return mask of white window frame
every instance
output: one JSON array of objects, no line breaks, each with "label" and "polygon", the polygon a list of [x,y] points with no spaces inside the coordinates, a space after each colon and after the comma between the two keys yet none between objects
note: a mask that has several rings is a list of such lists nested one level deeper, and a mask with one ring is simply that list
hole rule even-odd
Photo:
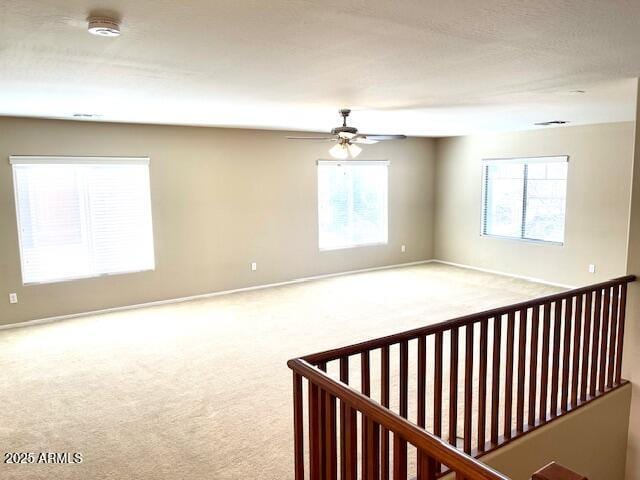
[{"label": "white window frame", "polygon": [[[150,165],[150,157],[94,156],[61,156],[51,155],[45,156],[11,155],[9,161],[10,166],[24,164],[57,164],[64,165],[97,164],[127,164]],[[153,242],[152,263],[151,267],[146,269],[137,269],[105,273],[75,276],[36,282],[24,282],[24,262],[22,232],[20,217],[16,177],[12,170],[14,194],[13,198],[16,211],[16,223],[18,234],[19,250],[22,286],[28,286],[61,283],[86,279],[96,278],[127,274],[155,271],[156,265],[155,240],[154,235],[152,203],[150,197],[149,210]],[[149,192],[151,196],[151,189],[149,184]]]},{"label": "white window frame", "polygon": [[[520,242],[531,243],[555,246],[564,246],[566,239],[566,208],[569,176],[569,155],[557,155],[553,156],[521,157],[499,158],[490,158],[482,159],[481,164],[481,180],[480,223],[480,236],[485,237]],[[561,242],[523,237],[519,237],[500,235],[485,233],[485,225],[487,185],[486,177],[488,165],[495,164],[513,163],[520,164],[543,163],[567,163],[567,174],[565,196],[565,203],[564,236]],[[524,204],[522,221],[523,223],[526,215],[526,176],[524,179],[524,196],[523,200]]]},{"label": "white window frame", "polygon": [[318,186],[319,172],[318,167],[322,165],[346,166],[351,165],[357,166],[360,165],[383,165],[389,167],[392,163],[388,160],[337,160],[321,159],[316,161],[316,190],[317,208],[316,208],[318,232],[318,247],[320,252],[342,250],[365,247],[371,247],[389,245],[389,175],[387,171],[386,200],[385,216],[386,238],[385,242],[379,242],[361,243],[349,245],[332,247],[324,247],[320,246],[320,194]]}]

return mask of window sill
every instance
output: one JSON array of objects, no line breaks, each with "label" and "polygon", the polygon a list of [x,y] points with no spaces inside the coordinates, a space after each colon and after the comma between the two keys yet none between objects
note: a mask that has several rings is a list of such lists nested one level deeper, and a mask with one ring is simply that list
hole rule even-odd
[{"label": "window sill", "polygon": [[53,284],[71,282],[81,280],[93,279],[112,276],[139,273],[150,272],[155,271],[155,266],[149,269],[139,270],[135,270],[116,272],[92,275],[65,278],[48,280],[39,282],[23,282],[23,286],[33,286]]},{"label": "window sill", "polygon": [[343,250],[356,248],[365,247],[383,246],[388,245],[388,241],[386,242],[368,243],[343,246],[333,247],[329,247],[325,248],[319,247],[319,252],[325,252],[339,250]]},{"label": "window sill", "polygon": [[484,234],[479,235],[484,238],[512,241],[516,242],[542,245],[557,246],[564,246],[564,242],[560,242],[541,240],[524,238],[512,237],[496,235]]}]

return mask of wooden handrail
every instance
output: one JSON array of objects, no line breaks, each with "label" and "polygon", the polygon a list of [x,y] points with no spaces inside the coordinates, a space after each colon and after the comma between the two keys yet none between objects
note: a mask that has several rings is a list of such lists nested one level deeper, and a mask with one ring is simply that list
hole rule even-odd
[{"label": "wooden handrail", "polygon": [[423,429],[403,418],[347,385],[336,381],[323,372],[314,367],[302,359],[293,359],[288,361],[288,366],[296,373],[306,378],[323,390],[340,399],[359,411],[383,427],[401,436],[404,440],[413,445],[431,457],[444,464],[460,475],[477,480],[509,480],[508,478],[479,461],[464,453]]},{"label": "wooden handrail", "polygon": [[504,315],[510,312],[526,309],[600,289],[611,287],[619,284],[632,282],[636,280],[636,275],[628,275],[603,282],[562,292],[480,312],[467,315],[439,323],[402,332],[342,347],[306,355],[301,358],[312,364],[336,360],[342,357],[361,353],[404,341],[414,339],[420,336],[429,335],[461,327],[489,318]]}]

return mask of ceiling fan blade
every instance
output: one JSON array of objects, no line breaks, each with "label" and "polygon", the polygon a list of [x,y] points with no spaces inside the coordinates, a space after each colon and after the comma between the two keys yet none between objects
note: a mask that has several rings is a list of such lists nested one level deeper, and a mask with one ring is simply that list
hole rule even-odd
[{"label": "ceiling fan blade", "polygon": [[360,136],[351,140],[351,143],[366,144],[373,144],[378,143],[378,140],[374,140],[366,137],[367,136]]},{"label": "ceiling fan blade", "polygon": [[292,140],[308,140],[324,142],[325,142],[329,141],[334,142],[338,140],[334,137],[300,137],[288,136],[285,138]]},{"label": "ceiling fan blade", "polygon": [[407,139],[406,135],[364,135],[365,138],[378,141],[392,140]]}]

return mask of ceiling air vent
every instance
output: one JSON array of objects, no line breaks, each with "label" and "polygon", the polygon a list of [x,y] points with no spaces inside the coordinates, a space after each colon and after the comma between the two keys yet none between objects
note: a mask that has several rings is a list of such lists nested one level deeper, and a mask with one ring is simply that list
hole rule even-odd
[{"label": "ceiling air vent", "polygon": [[552,120],[554,121],[539,122],[534,124],[534,125],[539,126],[547,126],[558,125],[562,125],[570,123],[569,121],[559,120]]}]

